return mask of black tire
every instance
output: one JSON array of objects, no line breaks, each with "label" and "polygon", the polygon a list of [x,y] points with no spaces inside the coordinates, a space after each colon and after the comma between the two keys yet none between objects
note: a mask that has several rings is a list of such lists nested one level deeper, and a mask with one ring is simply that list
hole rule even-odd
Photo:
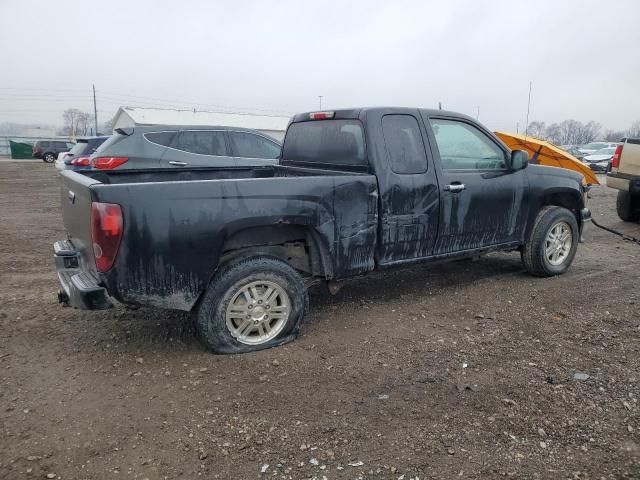
[{"label": "black tire", "polygon": [[637,209],[637,205],[640,201],[638,198],[634,198],[628,191],[618,191],[616,203],[616,210],[620,219],[627,222],[637,221],[640,217],[640,215]]},{"label": "black tire", "polygon": [[[308,297],[306,288],[300,274],[287,263],[274,257],[261,256],[237,259],[222,267],[214,277],[194,312],[193,317],[196,330],[200,339],[206,347],[215,353],[226,354],[256,351],[287,343],[297,337],[303,317],[308,309]],[[257,281],[265,281],[274,283],[286,292],[290,303],[290,312],[277,336],[261,344],[247,344],[237,340],[227,326],[226,312],[229,304],[242,287]]]},{"label": "black tire", "polygon": [[[534,276],[545,277],[555,276],[562,274],[568,270],[575,256],[579,240],[579,228],[574,214],[566,208],[554,206],[547,206],[540,210],[537,216],[529,236],[521,252],[522,261],[527,271]],[[545,254],[546,239],[551,229],[562,222],[566,223],[570,227],[572,238],[572,243],[568,253],[560,265],[553,265]]]},{"label": "black tire", "polygon": [[55,153],[47,152],[45,153],[44,153],[42,158],[45,163],[53,163],[56,159]]}]

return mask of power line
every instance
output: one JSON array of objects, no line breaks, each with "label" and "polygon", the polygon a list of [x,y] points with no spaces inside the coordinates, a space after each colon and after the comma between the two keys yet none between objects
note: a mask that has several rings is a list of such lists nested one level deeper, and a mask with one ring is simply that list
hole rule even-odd
[{"label": "power line", "polygon": [[[210,108],[237,113],[264,112],[271,115],[291,115],[295,112],[282,110],[253,107],[243,107],[217,104],[188,100],[179,100],[130,94],[118,93],[96,90],[97,101],[106,101],[113,104],[132,106],[146,106],[154,108],[160,108],[167,107],[176,108],[189,106],[198,108],[201,112],[205,108]],[[0,87],[0,100],[19,99],[34,101],[38,100],[49,102],[58,101],[87,100],[91,102],[93,97],[90,93],[79,94],[82,90],[74,89],[52,88],[42,87],[38,88],[22,87]]]},{"label": "power line", "polygon": [[36,95],[32,94],[21,94],[1,93],[0,91],[0,96],[18,99],[41,99],[60,98],[64,99],[77,98],[91,98],[91,95],[58,95],[40,94]]},{"label": "power line", "polygon": [[85,90],[79,89],[63,89],[55,88],[39,87],[33,88],[35,87],[0,87],[0,90],[7,90],[30,91],[49,91],[72,92],[80,92]]},{"label": "power line", "polygon": [[207,103],[181,100],[175,100],[163,98],[142,96],[116,93],[97,90],[97,94],[101,94],[113,99],[114,98],[127,98],[145,100],[143,101],[150,100],[157,103],[163,103],[169,105],[188,105],[209,107],[213,108],[228,109],[251,111],[259,112],[260,111],[277,113],[276,112],[284,113],[290,115],[295,112],[273,109],[268,109],[253,107],[242,107]]}]

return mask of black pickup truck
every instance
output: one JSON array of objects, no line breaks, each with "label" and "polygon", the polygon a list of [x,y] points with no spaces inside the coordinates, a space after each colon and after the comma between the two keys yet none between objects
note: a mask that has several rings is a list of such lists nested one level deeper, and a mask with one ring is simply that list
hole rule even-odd
[{"label": "black pickup truck", "polygon": [[200,338],[213,352],[228,353],[250,351],[282,344],[296,337],[308,305],[307,286],[325,280],[332,290],[339,280],[398,265],[478,256],[492,251],[520,250],[524,267],[535,276],[552,276],[565,272],[573,260],[582,229],[590,217],[581,175],[562,169],[528,164],[526,152],[509,150],[496,136],[468,116],[443,111],[400,108],[366,108],[295,115],[287,129],[279,165],[254,167],[200,168],[173,170],[61,172],[63,215],[68,238],[54,243],[61,301],[86,310],[112,307],[110,297],[129,305],[145,305],[192,312]]}]

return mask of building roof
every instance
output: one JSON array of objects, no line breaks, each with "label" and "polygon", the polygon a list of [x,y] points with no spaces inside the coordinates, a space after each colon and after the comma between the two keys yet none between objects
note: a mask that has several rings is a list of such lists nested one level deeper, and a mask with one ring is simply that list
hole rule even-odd
[{"label": "building roof", "polygon": [[125,115],[132,119],[128,122],[137,125],[198,125],[238,127],[259,130],[285,131],[290,118],[285,116],[260,115],[245,113],[234,113],[203,111],[132,107],[123,106],[118,109],[113,121],[114,126],[117,127],[123,123]]}]

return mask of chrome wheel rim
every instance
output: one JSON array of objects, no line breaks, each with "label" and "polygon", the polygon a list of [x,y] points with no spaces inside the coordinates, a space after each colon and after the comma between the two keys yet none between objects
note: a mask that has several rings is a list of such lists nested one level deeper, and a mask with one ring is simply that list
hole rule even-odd
[{"label": "chrome wheel rim", "polygon": [[545,257],[548,263],[553,266],[560,266],[567,258],[571,250],[573,242],[573,237],[571,228],[567,222],[558,222],[550,229],[545,240]]},{"label": "chrome wheel rim", "polygon": [[283,329],[289,317],[291,310],[290,300],[285,290],[274,282],[262,280],[249,283],[239,288],[230,301],[226,310],[226,324],[229,331],[236,340],[244,344],[255,345],[264,343],[276,337]]}]

